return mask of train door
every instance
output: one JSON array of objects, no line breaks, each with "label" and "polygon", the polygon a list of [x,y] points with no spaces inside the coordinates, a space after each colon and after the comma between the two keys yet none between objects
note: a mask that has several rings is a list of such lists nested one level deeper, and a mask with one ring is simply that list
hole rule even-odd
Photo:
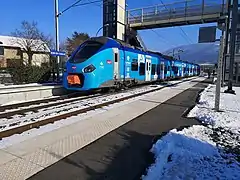
[{"label": "train door", "polygon": [[150,81],[151,79],[151,59],[146,59],[145,73],[145,81]]},{"label": "train door", "polygon": [[181,77],[185,76],[184,75],[184,64],[182,64],[181,71]]},{"label": "train door", "polygon": [[113,77],[115,80],[119,79],[120,75],[120,62],[119,53],[119,49],[117,48],[113,48],[113,61],[114,59],[113,66]]},{"label": "train door", "polygon": [[164,76],[165,72],[164,71],[165,67],[164,62],[161,62],[160,69],[160,79],[164,79],[165,77]]}]

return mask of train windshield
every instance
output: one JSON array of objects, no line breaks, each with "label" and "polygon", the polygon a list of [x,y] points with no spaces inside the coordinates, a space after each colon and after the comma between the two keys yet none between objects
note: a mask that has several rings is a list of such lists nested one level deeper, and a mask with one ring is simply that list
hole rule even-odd
[{"label": "train windshield", "polygon": [[80,48],[76,53],[70,60],[71,63],[80,63],[85,61],[95,54],[96,54],[99,49],[104,45],[100,43],[95,41],[90,41],[88,42],[87,42],[80,47]]}]

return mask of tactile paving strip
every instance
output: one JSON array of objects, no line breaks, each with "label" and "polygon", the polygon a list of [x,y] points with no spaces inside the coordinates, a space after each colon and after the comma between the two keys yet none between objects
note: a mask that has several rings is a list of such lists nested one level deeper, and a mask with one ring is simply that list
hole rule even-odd
[{"label": "tactile paving strip", "polygon": [[0,179],[3,180],[20,180],[25,179],[29,177],[34,174],[43,169],[42,167],[33,163],[32,162],[25,159],[19,158],[17,158],[7,163],[2,166],[0,166]]}]

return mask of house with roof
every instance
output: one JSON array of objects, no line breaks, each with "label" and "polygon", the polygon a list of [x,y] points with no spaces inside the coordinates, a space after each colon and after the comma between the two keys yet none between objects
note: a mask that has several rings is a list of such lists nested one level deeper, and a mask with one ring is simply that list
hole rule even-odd
[{"label": "house with roof", "polygon": [[31,47],[31,51],[33,52],[32,59],[32,64],[35,65],[40,66],[44,63],[45,63],[49,62],[50,58],[50,50],[48,46],[43,41],[39,40],[32,40],[21,38],[9,36],[1,36],[0,34],[0,68],[3,67],[10,67],[13,61],[14,61],[15,65],[17,63],[21,64],[22,63],[27,64],[28,62],[28,55],[26,52],[26,47]]}]

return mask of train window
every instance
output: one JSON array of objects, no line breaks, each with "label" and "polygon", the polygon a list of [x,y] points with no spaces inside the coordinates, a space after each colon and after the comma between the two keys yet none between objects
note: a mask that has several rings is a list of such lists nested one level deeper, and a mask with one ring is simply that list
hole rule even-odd
[{"label": "train window", "polygon": [[164,69],[164,65],[162,63],[161,65],[161,71],[165,70]]},{"label": "train window", "polygon": [[1,45],[0,48],[0,55],[4,55],[4,49]]},{"label": "train window", "polygon": [[157,67],[157,74],[160,74],[160,64],[158,64]]},{"label": "train window", "polygon": [[155,75],[156,69],[156,64],[152,64],[151,74],[154,75]]},{"label": "train window", "polygon": [[139,70],[139,75],[145,75],[145,63],[140,63]]},{"label": "train window", "polygon": [[80,63],[85,61],[95,54],[102,46],[103,44],[100,43],[95,41],[91,41],[87,42],[81,46],[74,56],[70,59],[70,62],[75,63]]},{"label": "train window", "polygon": [[173,65],[173,70],[174,74],[177,74],[178,72],[178,67],[174,66]]},{"label": "train window", "polygon": [[164,69],[165,72],[170,71],[170,66],[165,66]]},{"label": "train window", "polygon": [[114,53],[115,62],[118,62],[118,54],[116,53]]},{"label": "train window", "polygon": [[131,71],[138,71],[138,62],[137,61],[133,61],[131,64]]}]

